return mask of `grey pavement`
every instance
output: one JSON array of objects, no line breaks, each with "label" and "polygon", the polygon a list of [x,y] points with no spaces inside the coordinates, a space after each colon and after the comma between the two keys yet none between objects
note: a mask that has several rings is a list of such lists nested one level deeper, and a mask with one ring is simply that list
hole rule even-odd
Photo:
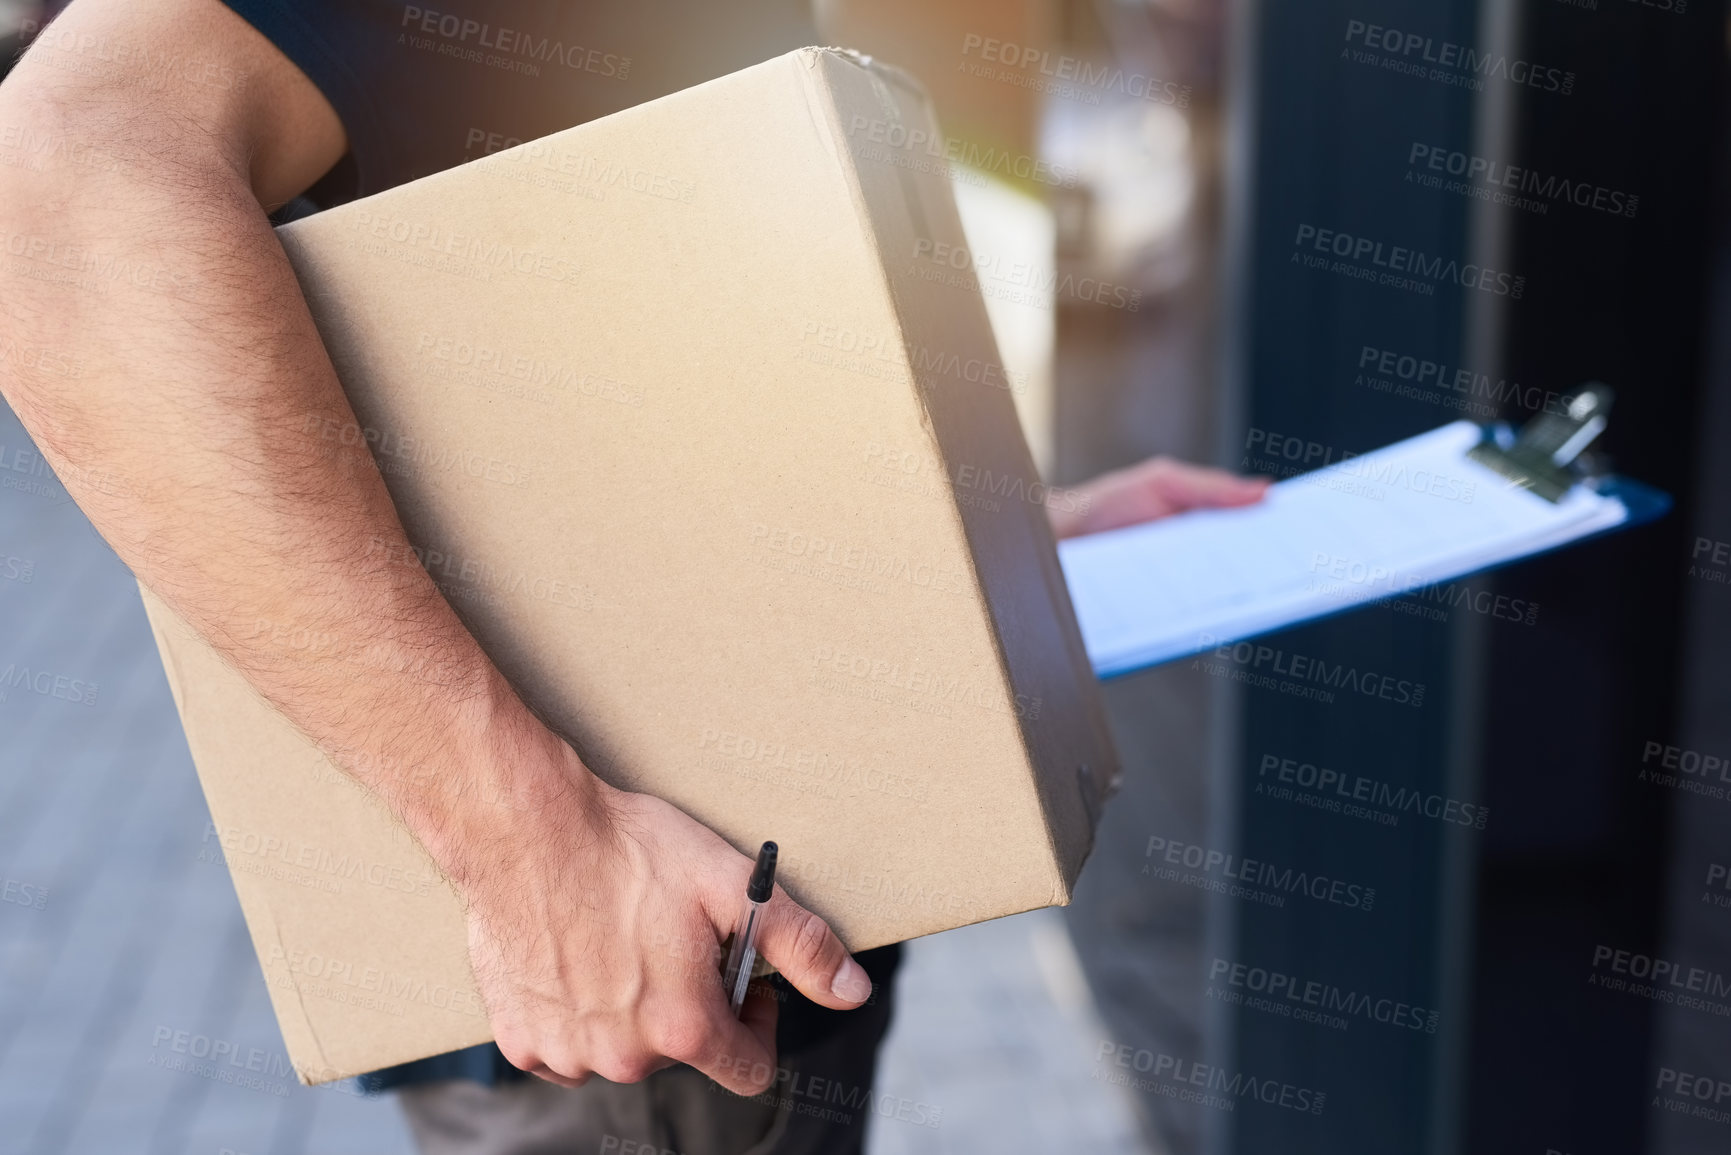
[{"label": "grey pavement", "polygon": [[[207,813],[131,576],[46,471],[13,414],[0,407],[0,1155],[100,1152],[104,1155],[409,1155],[413,1148],[393,1102],[360,1096],[348,1084],[316,1089],[299,1086],[289,1066],[226,869],[205,836]],[[1092,1079],[1092,1051],[1103,1037],[1060,918],[1043,911],[916,942],[900,985],[901,1012],[881,1063],[881,1092],[942,1108],[937,1127],[880,1118],[871,1145],[873,1155],[955,1153],[1142,1152],[1131,1111],[1114,1089]]]},{"label": "grey pavement", "polygon": [[[880,1118],[868,1142],[869,1155],[967,1155],[1004,1152],[1144,1153],[1130,1093],[1094,1079],[1096,1054],[1109,1033],[1100,1025],[1060,913],[1045,909],[912,942],[899,984],[896,1023],[881,1055],[877,1092]],[[904,1121],[923,1117],[937,1121],[922,1127]],[[901,1118],[888,1118],[892,1103]]]}]

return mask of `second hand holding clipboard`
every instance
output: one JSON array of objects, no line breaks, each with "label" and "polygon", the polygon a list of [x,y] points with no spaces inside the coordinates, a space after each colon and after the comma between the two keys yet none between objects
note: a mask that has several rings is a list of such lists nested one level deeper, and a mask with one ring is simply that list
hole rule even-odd
[{"label": "second hand holding clipboard", "polygon": [[1060,556],[1091,662],[1100,677],[1115,676],[1477,572],[1657,516],[1670,504],[1666,495],[1638,483],[1589,474],[1582,453],[1605,427],[1611,391],[1596,383],[1579,391],[1566,414],[1538,417],[1517,437],[1505,425],[1486,428],[1464,420],[1270,487],[1262,503],[1241,509],[1200,511],[1062,542]]}]

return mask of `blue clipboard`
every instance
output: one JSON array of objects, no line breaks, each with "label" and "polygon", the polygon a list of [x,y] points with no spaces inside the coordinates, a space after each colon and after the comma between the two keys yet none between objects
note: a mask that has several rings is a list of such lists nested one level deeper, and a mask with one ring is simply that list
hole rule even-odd
[{"label": "blue clipboard", "polygon": [[[1493,434],[1464,420],[1329,468],[1282,481],[1271,488],[1262,508],[1204,511],[1060,543],[1060,555],[1092,666],[1103,680],[1498,569],[1658,519],[1671,507],[1671,497],[1654,487],[1623,477],[1571,478],[1550,500],[1536,496],[1518,473],[1494,474],[1467,451]],[[1427,500],[1450,490],[1458,499],[1464,478],[1468,501]],[[1459,477],[1441,475],[1459,461]]]}]

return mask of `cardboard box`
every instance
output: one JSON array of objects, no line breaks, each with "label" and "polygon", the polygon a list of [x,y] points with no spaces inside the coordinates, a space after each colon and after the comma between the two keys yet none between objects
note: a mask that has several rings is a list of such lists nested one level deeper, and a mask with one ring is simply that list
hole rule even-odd
[{"label": "cardboard box", "polygon": [[[743,849],[778,840],[784,884],[857,950],[1068,900],[1116,766],[1034,476],[972,274],[939,254],[966,253],[945,174],[856,157],[848,126],[877,117],[936,132],[922,95],[900,74],[841,51],[809,49],[284,227],[280,234],[360,422],[316,435],[368,439],[421,560],[503,671],[608,782],[669,799]],[[415,841],[154,598],[145,600],[292,1061],[308,1081],[328,1080],[484,1041],[490,1032],[467,962],[459,903]]]},{"label": "cardboard box", "polygon": [[[928,92],[956,160],[979,162],[980,153],[1001,150],[1009,170],[995,169],[995,175],[1013,181],[1017,163],[1037,156],[1041,114],[1048,91],[1065,92],[1072,86],[1051,74],[1058,14],[1054,0],[815,0],[818,30],[828,40],[893,62],[910,73]],[[1043,193],[1046,187],[1035,182],[1028,191]]]}]

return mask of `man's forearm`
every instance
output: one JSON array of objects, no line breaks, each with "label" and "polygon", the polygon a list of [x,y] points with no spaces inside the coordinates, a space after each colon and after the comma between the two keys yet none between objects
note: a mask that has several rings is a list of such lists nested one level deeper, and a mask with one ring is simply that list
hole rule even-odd
[{"label": "man's forearm", "polygon": [[[275,82],[231,69],[229,85],[218,91],[138,93],[113,76],[92,78],[47,54],[31,53],[0,92],[0,125],[21,125],[102,152],[112,163],[79,166],[63,148],[39,172],[0,165],[0,387],[72,495],[125,562],[292,720],[398,811],[449,870],[463,871],[461,847],[486,809],[465,805],[465,795],[525,796],[580,787],[584,772],[523,707],[417,564],[365,443],[320,435],[355,421],[256,192],[286,196],[299,181],[249,139],[244,87]],[[288,635],[319,637],[316,648],[280,644]],[[78,44],[63,31],[49,44]]]}]

